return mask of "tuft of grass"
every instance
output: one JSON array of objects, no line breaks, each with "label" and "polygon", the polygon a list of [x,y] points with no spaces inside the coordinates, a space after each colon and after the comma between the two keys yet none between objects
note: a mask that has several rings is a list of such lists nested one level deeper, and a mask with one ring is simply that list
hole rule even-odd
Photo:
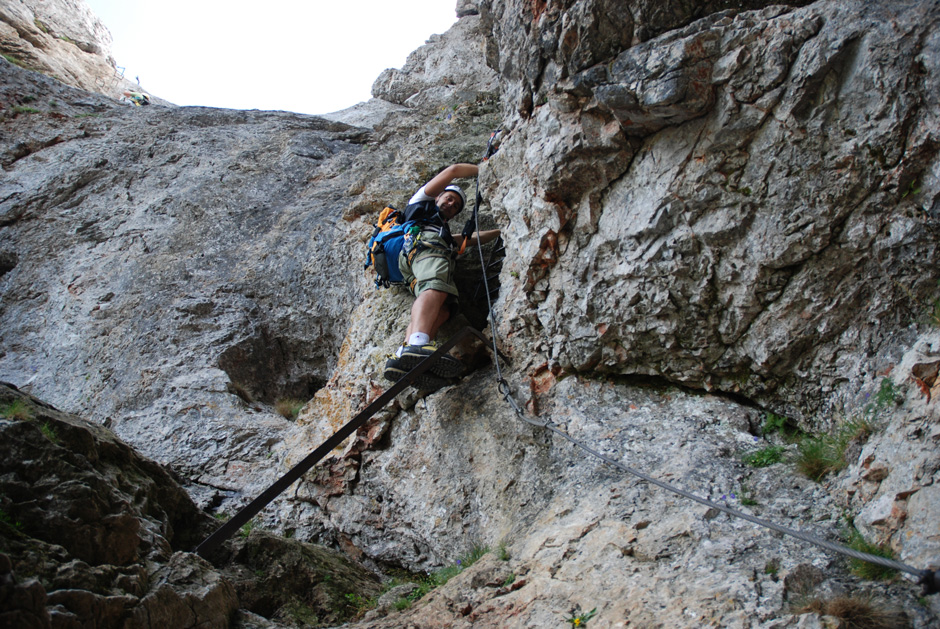
[{"label": "tuft of grass", "polygon": [[746,506],[755,506],[759,504],[757,500],[755,499],[753,491],[749,485],[742,483],[736,493],[739,498],[740,504]]},{"label": "tuft of grass", "polygon": [[837,449],[834,439],[827,435],[806,437],[800,442],[796,464],[798,471],[810,479],[819,482],[829,473],[841,470],[845,467],[845,463]]},{"label": "tuft of grass", "polygon": [[367,611],[375,607],[377,603],[377,598],[368,598],[356,593],[348,593],[344,595],[346,603],[345,615],[354,618],[359,618]]},{"label": "tuft of grass", "polygon": [[0,523],[5,524],[14,529],[17,533],[22,533],[24,527],[22,523],[11,516],[2,509],[0,509]]},{"label": "tuft of grass", "polygon": [[[854,550],[872,555],[889,559],[895,559],[895,554],[888,544],[875,544],[866,540],[860,532],[853,526],[849,526],[847,533],[847,545]],[[850,558],[850,565],[852,573],[861,578],[872,580],[888,580],[894,578],[897,574],[897,570],[855,558]]]},{"label": "tuft of grass", "polygon": [[504,540],[499,545],[497,549],[497,554],[498,558],[502,561],[508,561],[511,559],[511,555]]},{"label": "tuft of grass", "polygon": [[47,422],[44,422],[39,428],[40,432],[51,442],[58,445],[60,441],[54,427]]},{"label": "tuft of grass", "polygon": [[776,558],[773,558],[765,564],[764,570],[764,574],[774,578],[779,574],[780,566],[780,560]]},{"label": "tuft of grass", "polygon": [[804,436],[799,443],[796,464],[798,470],[812,480],[819,482],[828,474],[840,471],[848,465],[847,454],[853,444],[864,444],[876,429],[874,420],[870,417],[856,417],[842,423],[833,434],[824,434],[816,436]]},{"label": "tuft of grass", "polygon": [[412,601],[407,597],[402,597],[395,602],[394,606],[397,611],[403,611],[408,608],[412,605]]},{"label": "tuft of grass", "polygon": [[243,538],[247,538],[257,525],[255,519],[251,519],[243,525],[240,529],[239,535]]},{"label": "tuft of grass", "polygon": [[12,111],[17,114],[27,114],[42,113],[37,109],[29,106],[21,105],[17,105],[12,108]]},{"label": "tuft of grass", "polygon": [[241,399],[248,404],[251,405],[255,403],[254,397],[251,391],[247,387],[240,383],[234,382],[228,382],[227,387],[228,391]]},{"label": "tuft of grass", "polygon": [[785,448],[781,446],[770,445],[758,450],[742,456],[742,461],[747,465],[751,467],[760,468],[767,467],[782,461]]},{"label": "tuft of grass", "polygon": [[409,604],[418,600],[436,588],[444,585],[451,579],[472,565],[490,551],[489,547],[482,545],[475,545],[468,553],[457,560],[453,565],[447,566],[430,574],[425,578],[420,580],[416,589],[407,597]]},{"label": "tuft of grass", "polygon": [[21,400],[17,399],[10,403],[0,406],[0,413],[4,418],[19,421],[24,421],[31,420],[33,417],[32,412],[28,405]]},{"label": "tuft of grass", "polygon": [[767,435],[783,431],[787,424],[787,418],[770,412],[768,412],[765,416],[762,428],[762,434]]},{"label": "tuft of grass", "polygon": [[305,402],[301,400],[292,398],[288,398],[277,401],[275,405],[275,411],[287,419],[292,421],[296,419]]},{"label": "tuft of grass", "polygon": [[28,70],[32,69],[21,60],[11,55],[3,53],[4,54],[0,54],[2,57],[12,64]]},{"label": "tuft of grass", "polygon": [[573,627],[586,627],[588,621],[596,615],[597,611],[596,607],[589,612],[581,613],[575,611],[571,612],[571,617],[564,619]]},{"label": "tuft of grass", "polygon": [[475,545],[468,554],[461,558],[457,563],[463,562],[463,567],[466,568],[472,565],[488,553],[490,552],[490,548],[485,545]]},{"label": "tuft of grass", "polygon": [[831,616],[839,619],[843,622],[842,626],[864,629],[892,629],[896,627],[905,626],[903,615],[893,611],[880,608],[874,605],[870,599],[844,596],[829,600],[813,599],[794,611],[799,614],[808,613],[816,613],[822,616]]},{"label": "tuft of grass", "polygon": [[[799,443],[799,454],[796,461],[797,469],[810,479],[819,482],[828,474],[840,471],[848,465],[848,455],[853,444],[864,444],[875,431],[874,413],[868,413],[864,416],[852,418],[840,424],[834,433],[815,436],[804,436]],[[882,386],[883,393],[875,400],[879,408],[894,398],[893,385]]]}]

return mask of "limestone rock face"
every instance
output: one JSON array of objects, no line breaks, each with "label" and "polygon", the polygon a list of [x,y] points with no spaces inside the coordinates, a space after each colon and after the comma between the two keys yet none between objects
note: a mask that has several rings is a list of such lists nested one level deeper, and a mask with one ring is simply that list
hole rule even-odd
[{"label": "limestone rock face", "polygon": [[239,604],[232,586],[199,557],[174,551],[191,549],[212,527],[212,519],[198,510],[190,498],[165,469],[139,456],[105,429],[60,412],[1,384],[0,405],[5,411],[0,426],[3,434],[2,495],[4,551],[13,557],[4,570],[11,587],[33,592],[40,605],[3,609],[4,617],[23,622],[9,626],[51,626],[62,626],[67,621],[114,627],[133,617],[137,627],[181,626],[225,626]]},{"label": "limestone rock face", "polygon": [[[937,287],[937,176],[936,39],[930,32],[937,17],[934,3],[868,3],[835,5],[819,3],[802,9],[773,8],[737,14],[715,14],[612,55],[603,64],[567,66],[566,75],[542,88],[545,103],[521,114],[491,165],[485,187],[497,212],[506,214],[511,273],[520,277],[504,300],[503,335],[530,335],[549,362],[567,372],[596,371],[660,376],[697,387],[738,393],[797,418],[853,394],[876,373],[890,367],[916,335],[908,324],[924,318]],[[537,76],[545,84],[548,67]]]},{"label": "limestone rock face", "polygon": [[[5,174],[2,224],[9,226],[2,248],[18,261],[4,277],[14,285],[35,287],[5,294],[4,338],[33,338],[35,343],[4,345],[9,377],[50,397],[57,405],[89,413],[153,457],[197,473],[198,482],[225,490],[243,484],[247,462],[274,444],[235,436],[289,430],[290,423],[269,412],[246,424],[244,415],[284,397],[309,397],[328,376],[357,287],[344,280],[358,267],[358,251],[343,243],[344,223],[334,218],[350,180],[342,172],[360,150],[365,131],[311,117],[284,114],[200,109],[131,108],[41,81],[56,97],[57,111],[22,114],[4,124],[17,129],[3,149]],[[218,456],[219,445],[233,438],[249,449],[240,456]],[[40,227],[55,215],[68,216],[52,233]],[[12,81],[2,86],[10,99],[23,88]],[[186,447],[154,447],[166,438]],[[42,329],[57,329],[67,336],[44,336]],[[163,368],[181,361],[188,365],[183,371]],[[29,236],[34,227],[47,234],[38,240]],[[256,262],[267,268],[258,284]],[[222,427],[235,419],[234,432]]]},{"label": "limestone rock face", "polygon": [[[848,514],[857,530],[915,568],[937,567],[938,346],[938,55],[937,2],[666,2],[462,0],[456,26],[377,79],[370,102],[322,117],[198,108],[128,108],[1,61],[0,184],[0,378],[95,421],[178,474],[198,506],[231,514],[291,467],[385,389],[381,367],[402,339],[412,298],[403,290],[376,291],[361,270],[362,245],[381,207],[401,203],[450,162],[479,162],[489,133],[499,126],[498,152],[481,167],[482,226],[502,228],[506,258],[492,267],[497,299],[488,321],[476,252],[458,262],[461,305],[443,337],[470,323],[498,337],[500,385],[490,350],[475,342],[456,349],[469,373],[435,393],[407,391],[260,514],[258,527],[329,545],[377,569],[438,570],[483,545],[493,552],[400,615],[388,601],[358,626],[549,626],[597,609],[598,626],[816,626],[816,612],[801,616],[800,601],[854,596],[872,601],[900,626],[929,627],[940,618],[934,598],[921,605],[909,581],[867,582],[850,573],[840,557],[681,498],[599,462],[567,440],[521,420],[504,394],[532,421],[547,421],[611,459],[695,494],[831,541],[842,541]],[[229,550],[252,567],[227,575],[243,605],[239,623],[283,622],[270,599],[273,583],[246,583],[248,571],[272,569],[302,590],[321,566],[313,553],[281,553],[277,539],[256,532]],[[790,431],[843,436],[842,465],[817,482],[796,471],[801,446],[767,426],[785,421]],[[41,591],[20,588],[23,614],[45,609]],[[307,402],[293,422],[273,411],[285,397]],[[744,456],[769,449],[781,458],[764,468],[747,465]],[[160,563],[169,578],[186,584],[185,572],[167,554]],[[135,539],[118,509],[116,534]],[[349,586],[371,592],[374,582],[364,575]],[[56,106],[14,109],[24,99]]]},{"label": "limestone rock face", "polygon": [[[462,103],[472,102],[482,93],[498,91],[498,74],[486,65],[484,22],[475,16],[459,20],[445,35],[435,35],[429,43],[409,55],[406,64],[400,69],[386,69],[376,80],[372,88],[373,97],[385,101],[395,103],[433,115],[453,115],[453,110]],[[434,111],[443,106],[444,112]]]},{"label": "limestone rock face", "polygon": [[288,611],[297,605],[337,623],[349,615],[345,594],[358,591],[364,598],[378,593],[378,577],[336,552],[254,531],[217,552],[216,567],[190,551],[220,523],[200,510],[168,470],[136,453],[108,430],[57,410],[4,384],[0,384],[0,492],[0,535],[4,552],[0,557],[0,622],[9,627],[49,627],[72,626],[164,628],[169,627],[229,627],[238,610],[291,619]]},{"label": "limestone rock face", "polygon": [[141,88],[123,76],[111,54],[112,37],[105,25],[97,18],[83,0],[14,0],[0,5],[0,52],[23,66],[55,77],[67,84],[119,99],[124,90]]}]

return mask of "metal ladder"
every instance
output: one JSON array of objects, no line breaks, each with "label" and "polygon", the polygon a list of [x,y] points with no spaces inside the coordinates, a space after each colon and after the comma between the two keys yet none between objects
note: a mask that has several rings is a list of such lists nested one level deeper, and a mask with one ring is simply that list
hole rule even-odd
[{"label": "metal ladder", "polygon": [[314,466],[376,413],[383,408],[458,343],[471,334],[479,338],[487,347],[491,342],[481,332],[467,325],[444,343],[432,354],[426,358],[380,396],[361,411],[300,462],[276,481],[196,547],[195,552],[205,558],[262,510],[279,495]]}]

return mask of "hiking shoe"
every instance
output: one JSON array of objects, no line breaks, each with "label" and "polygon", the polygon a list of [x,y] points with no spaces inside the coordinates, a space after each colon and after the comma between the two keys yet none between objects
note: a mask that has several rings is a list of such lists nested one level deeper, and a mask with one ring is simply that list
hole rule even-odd
[{"label": "hiking shoe", "polygon": [[[406,371],[412,369],[427,357],[434,353],[438,348],[437,344],[432,342],[424,345],[407,345],[403,347],[399,360]],[[463,372],[463,363],[448,354],[443,354],[427,371],[442,378],[455,378]]]},{"label": "hiking shoe", "polygon": [[[413,384],[418,389],[424,391],[433,391],[441,388],[449,384],[449,381],[434,375],[429,372],[426,372],[417,377]],[[388,381],[397,382],[407,374],[410,369],[403,366],[400,358],[393,356],[386,361],[384,376]]]}]

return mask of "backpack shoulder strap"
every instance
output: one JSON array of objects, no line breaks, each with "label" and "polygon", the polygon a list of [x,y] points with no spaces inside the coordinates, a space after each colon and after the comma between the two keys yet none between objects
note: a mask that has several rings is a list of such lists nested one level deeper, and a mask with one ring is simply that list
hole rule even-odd
[{"label": "backpack shoulder strap", "polygon": [[438,208],[433,200],[427,200],[410,204],[405,208],[404,217],[405,221],[425,222],[437,219],[438,215]]}]

